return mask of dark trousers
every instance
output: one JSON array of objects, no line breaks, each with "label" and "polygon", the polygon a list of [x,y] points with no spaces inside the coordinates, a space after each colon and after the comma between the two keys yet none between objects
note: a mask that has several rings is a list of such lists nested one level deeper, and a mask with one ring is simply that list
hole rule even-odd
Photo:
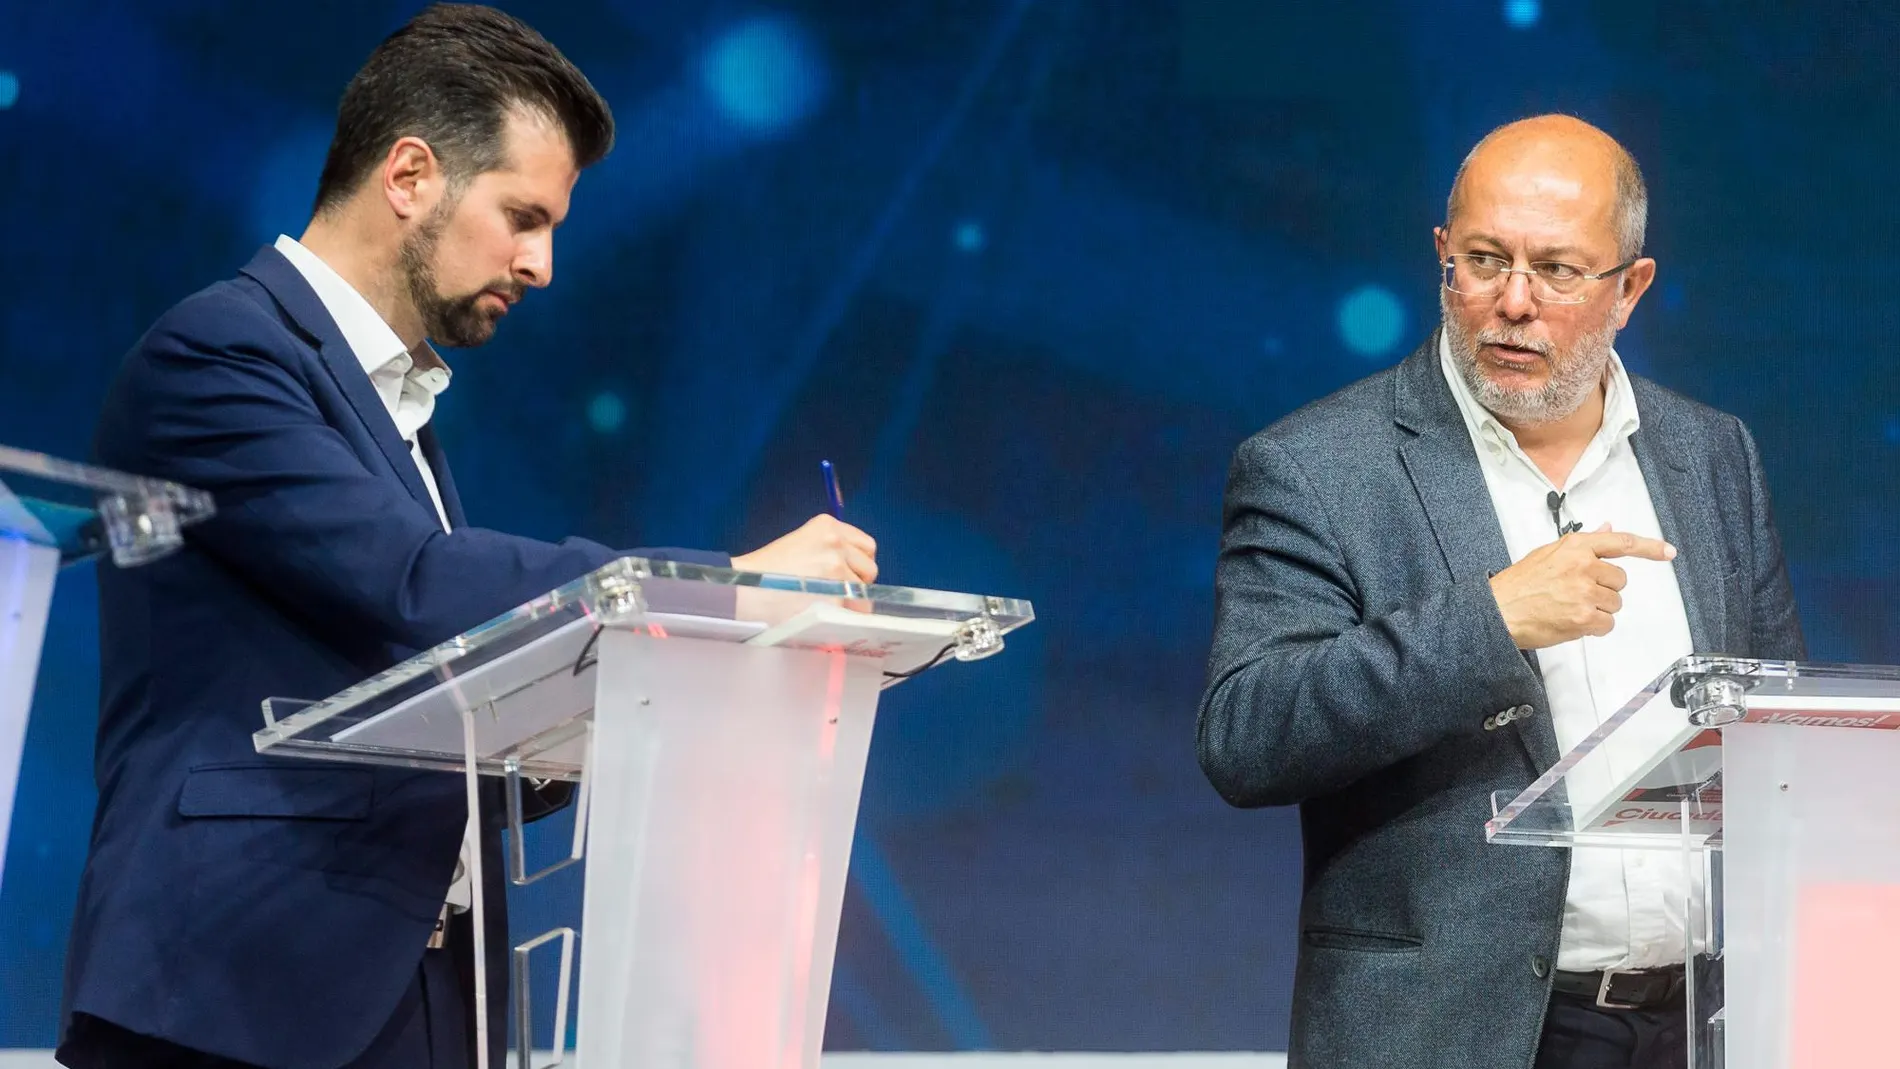
[{"label": "dark trousers", "polygon": [[1600,1008],[1587,1001],[1560,994],[1552,996],[1534,1069],[1687,1069],[1686,1015],[1682,1006],[1650,1010],[1620,1010]]},{"label": "dark trousers", "polygon": [[[449,948],[425,951],[417,974],[392,1015],[362,1055],[343,1069],[467,1069],[475,1064],[471,1009],[472,989],[472,955],[460,952],[455,935],[467,934],[470,926],[463,924],[461,934],[453,931]],[[128,1031],[116,1024],[83,1014],[74,1014],[65,1038],[56,1052],[56,1060],[72,1069],[256,1069],[248,1065]]]}]

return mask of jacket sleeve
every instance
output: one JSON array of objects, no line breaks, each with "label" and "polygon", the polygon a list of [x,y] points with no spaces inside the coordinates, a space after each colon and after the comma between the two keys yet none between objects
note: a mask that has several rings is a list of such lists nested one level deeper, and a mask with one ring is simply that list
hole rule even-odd
[{"label": "jacket sleeve", "polygon": [[321,631],[348,628],[355,634],[414,649],[430,647],[622,556],[687,557],[701,563],[725,564],[725,556],[660,550],[619,551],[577,538],[553,544],[473,527],[444,532],[432,510],[414,499],[400,483],[367,469],[338,431],[328,423],[298,371],[266,342],[231,337],[257,315],[234,301],[161,320],[131,356],[106,406],[95,450],[102,463],[196,487],[212,494],[218,513],[186,534],[193,543]]},{"label": "jacket sleeve", "polygon": [[1413,603],[1367,618],[1323,501],[1292,455],[1271,439],[1256,436],[1237,451],[1227,484],[1222,545],[1216,571],[1216,622],[1208,679],[1198,717],[1198,752],[1202,769],[1222,796],[1235,806],[1291,805],[1341,788],[1426,750],[1454,734],[1480,732],[1487,715],[1540,699],[1538,680],[1508,635],[1487,580],[1447,582]]},{"label": "jacket sleeve", "polygon": [[1747,579],[1751,589],[1750,648],[1744,655],[1764,659],[1800,660],[1808,655],[1758,450],[1750,432],[1739,419],[1734,421],[1746,462],[1749,493],[1750,548]]}]

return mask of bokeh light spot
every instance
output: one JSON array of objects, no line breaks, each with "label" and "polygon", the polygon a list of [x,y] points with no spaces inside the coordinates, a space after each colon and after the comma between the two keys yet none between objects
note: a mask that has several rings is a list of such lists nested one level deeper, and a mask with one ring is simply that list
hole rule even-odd
[{"label": "bokeh light spot", "polygon": [[627,407],[623,399],[614,391],[602,391],[593,397],[587,406],[587,417],[589,425],[595,432],[602,434],[611,434],[617,432],[624,426],[627,416]]},{"label": "bokeh light spot", "polygon": [[960,223],[953,232],[953,243],[958,250],[965,253],[975,253],[980,251],[987,245],[987,234],[981,223],[973,220],[967,220]]},{"label": "bokeh light spot", "polygon": [[702,70],[703,82],[721,113],[743,128],[766,135],[783,132],[806,118],[823,99],[827,80],[821,56],[797,22],[781,16],[765,16],[742,22],[716,40],[705,56]]},{"label": "bokeh light spot", "polygon": [[1404,311],[1397,297],[1385,288],[1375,285],[1367,285],[1354,290],[1343,299],[1338,309],[1338,328],[1345,344],[1354,352],[1363,356],[1379,356],[1388,353],[1399,341],[1405,326]]}]

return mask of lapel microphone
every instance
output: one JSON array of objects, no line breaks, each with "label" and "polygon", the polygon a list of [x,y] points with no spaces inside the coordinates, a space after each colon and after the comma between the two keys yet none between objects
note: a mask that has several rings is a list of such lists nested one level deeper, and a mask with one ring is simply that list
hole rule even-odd
[{"label": "lapel microphone", "polygon": [[1562,512],[1566,498],[1565,494],[1552,490],[1547,494],[1546,503],[1559,538],[1571,533],[1581,531],[1582,525],[1580,521],[1574,521],[1567,524],[1562,521]]}]

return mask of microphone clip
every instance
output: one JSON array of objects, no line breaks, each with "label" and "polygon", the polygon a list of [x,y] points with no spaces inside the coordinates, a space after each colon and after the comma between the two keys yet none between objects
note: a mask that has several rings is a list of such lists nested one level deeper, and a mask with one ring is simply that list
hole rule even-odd
[{"label": "microphone clip", "polygon": [[1562,516],[1566,495],[1554,490],[1547,493],[1546,504],[1559,538],[1582,530],[1582,523],[1578,521],[1564,522]]}]

